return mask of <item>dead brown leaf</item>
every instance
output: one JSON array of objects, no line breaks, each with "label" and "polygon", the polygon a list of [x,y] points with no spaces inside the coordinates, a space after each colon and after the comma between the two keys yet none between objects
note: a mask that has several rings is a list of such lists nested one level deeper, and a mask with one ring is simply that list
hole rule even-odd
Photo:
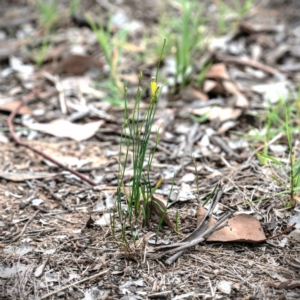
[{"label": "dead brown leaf", "polygon": [[180,92],[180,97],[182,100],[191,101],[199,100],[202,101],[208,101],[208,96],[204,93],[198,89],[195,88],[190,86],[184,89]]},{"label": "dead brown leaf", "polygon": [[4,178],[4,179],[12,181],[21,182],[26,180],[37,179],[47,178],[52,177],[57,175],[56,173],[40,172],[28,172],[30,171],[22,172],[6,172],[0,171],[0,178]]},{"label": "dead brown leaf", "polygon": [[102,66],[93,56],[83,55],[74,54],[70,54],[63,58],[63,59],[60,63],[56,71],[57,74],[66,73],[74,75],[82,75],[92,67],[95,67],[100,69]]},{"label": "dead brown leaf", "polygon": [[214,79],[221,79],[230,80],[230,76],[229,75],[226,68],[226,65],[222,63],[218,63],[220,64],[215,64],[211,66],[207,72],[205,77],[207,78]]},{"label": "dead brown leaf", "polygon": [[222,122],[230,120],[234,120],[238,118],[242,113],[242,110],[228,107],[218,107],[214,106],[216,107],[207,107],[192,109],[190,111],[192,114],[200,116],[207,115],[210,121],[219,119],[218,120]]},{"label": "dead brown leaf", "polygon": [[102,124],[103,124],[103,120],[92,122],[85,124],[75,124],[65,120],[59,119],[53,121],[49,123],[27,123],[25,124],[28,128],[46,133],[59,137],[67,137],[78,142],[81,141],[86,140],[93,136],[97,131]]},{"label": "dead brown leaf", "polygon": [[222,94],[227,93],[235,95],[237,98],[235,105],[242,108],[247,108],[249,105],[248,101],[245,96],[241,93],[233,82],[232,82],[230,77],[227,71],[226,65],[222,63],[218,64],[215,64],[211,66],[206,75],[206,78],[211,79],[215,79],[218,81],[214,83],[207,80],[205,81],[204,86],[204,90],[205,92],[212,91]]},{"label": "dead brown leaf", "polygon": [[164,217],[163,223],[170,227],[175,233],[176,231],[175,226],[173,222],[171,220],[168,214],[167,209],[167,202],[162,196],[155,194],[154,194],[152,198],[152,200],[150,204],[151,218],[153,220],[157,222],[158,222]]},{"label": "dead brown leaf", "polygon": [[286,280],[288,281],[278,282],[269,282],[268,285],[275,288],[276,289],[292,289],[299,288],[300,286],[300,281],[292,280]]},{"label": "dead brown leaf", "polygon": [[[228,220],[228,224],[223,228],[212,233],[207,239],[207,241],[222,242],[241,242],[256,243],[260,242],[266,238],[260,223],[256,218],[250,215],[246,214],[240,214]],[[201,223],[207,211],[201,206],[200,206],[197,213],[197,226]],[[212,216],[208,223],[208,227],[211,227],[216,221]]]},{"label": "dead brown leaf", "polygon": [[249,105],[249,103],[245,96],[241,93],[233,82],[228,81],[224,81],[223,84],[223,85],[227,92],[236,96],[237,98],[235,104],[235,106],[243,108],[247,108]]},{"label": "dead brown leaf", "polygon": [[205,93],[211,92],[211,91],[215,89],[218,83],[216,81],[212,80],[210,80],[206,79],[204,83],[204,85],[203,89]]},{"label": "dead brown leaf", "polygon": [[[20,105],[21,101],[17,100],[15,100],[1,104],[0,105],[0,110],[5,111],[6,111],[10,112],[15,110]],[[30,109],[26,106],[25,105],[20,108],[18,112],[20,114],[30,114],[32,113]]]}]

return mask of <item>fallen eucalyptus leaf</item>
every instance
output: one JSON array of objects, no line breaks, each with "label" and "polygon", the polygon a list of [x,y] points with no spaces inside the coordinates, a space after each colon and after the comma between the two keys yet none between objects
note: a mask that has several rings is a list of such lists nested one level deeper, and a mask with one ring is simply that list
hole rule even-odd
[{"label": "fallen eucalyptus leaf", "polygon": [[40,179],[52,177],[57,175],[56,173],[38,172],[6,172],[0,171],[0,177],[5,179],[7,180],[19,182],[27,180],[36,179]]},{"label": "fallen eucalyptus leaf", "polygon": [[[256,218],[250,215],[246,214],[239,214],[228,220],[228,224],[223,228],[212,233],[207,239],[207,241],[222,242],[238,242],[259,243],[266,238],[260,223]],[[197,218],[197,224],[200,224],[206,213],[206,210],[202,206],[198,209]],[[208,228],[212,226],[216,221],[212,216],[208,223]]]},{"label": "fallen eucalyptus leaf", "polygon": [[85,124],[75,124],[65,120],[59,119],[53,121],[49,123],[24,123],[28,128],[50,134],[54,136],[61,137],[67,137],[74,140],[78,142],[88,139],[94,135],[102,124],[104,124],[102,120]]}]

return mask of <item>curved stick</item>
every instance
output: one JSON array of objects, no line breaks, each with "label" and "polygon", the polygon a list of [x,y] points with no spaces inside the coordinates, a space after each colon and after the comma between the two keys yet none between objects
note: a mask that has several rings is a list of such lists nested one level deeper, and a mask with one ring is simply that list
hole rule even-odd
[{"label": "curved stick", "polygon": [[18,112],[24,104],[22,101],[19,106],[14,109],[9,116],[7,120],[7,122],[9,129],[11,135],[16,143],[19,145],[27,148],[41,156],[63,169],[66,170],[82,179],[84,181],[89,183],[91,185],[96,187],[97,183],[75,170],[64,165],[55,159],[43,152],[39,150],[20,140],[17,136],[14,130],[13,121]]}]

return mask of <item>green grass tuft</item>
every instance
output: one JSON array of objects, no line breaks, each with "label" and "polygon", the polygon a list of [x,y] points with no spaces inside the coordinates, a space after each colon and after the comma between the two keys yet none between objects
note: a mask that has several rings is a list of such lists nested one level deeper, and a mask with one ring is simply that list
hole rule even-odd
[{"label": "green grass tuft", "polygon": [[[150,204],[152,197],[160,182],[156,186],[152,187],[150,176],[151,167],[154,156],[159,140],[159,132],[156,131],[154,148],[150,149],[148,147],[155,115],[157,108],[159,95],[161,90],[157,85],[158,72],[160,61],[159,62],[156,74],[152,79],[150,83],[151,97],[144,113],[142,115],[141,106],[141,101],[144,90],[141,88],[142,72],[139,76],[139,83],[133,109],[131,113],[129,111],[126,90],[124,88],[124,122],[122,126],[119,157],[118,187],[116,199],[117,205],[117,215],[113,219],[114,224],[117,216],[121,225],[121,240],[124,245],[128,245],[127,228],[129,228],[130,239],[135,240],[139,237],[138,229],[141,219],[143,224],[149,223],[150,215]],[[127,188],[124,183],[125,172],[128,168],[130,164],[132,167],[132,180]],[[160,58],[161,59],[166,41],[165,40],[162,50]],[[125,199],[125,210],[122,205]],[[112,227],[115,233],[115,224]]]}]

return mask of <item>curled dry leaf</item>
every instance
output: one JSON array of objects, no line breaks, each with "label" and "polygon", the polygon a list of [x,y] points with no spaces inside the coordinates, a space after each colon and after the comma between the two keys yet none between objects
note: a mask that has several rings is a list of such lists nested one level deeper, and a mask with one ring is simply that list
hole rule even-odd
[{"label": "curled dry leaf", "polygon": [[241,93],[233,82],[225,81],[224,80],[223,85],[227,92],[236,96],[236,99],[235,106],[243,108],[247,108],[249,105],[249,103],[245,96]]},{"label": "curled dry leaf", "polygon": [[207,95],[198,89],[190,86],[184,89],[180,92],[180,99],[184,100],[185,101],[194,101],[198,100],[203,101],[207,101],[209,100]]},{"label": "curled dry leaf", "polygon": [[[205,91],[212,90],[217,88],[218,92],[224,94],[222,93],[227,93],[235,95],[237,98],[235,105],[238,107],[247,108],[249,105],[248,101],[244,95],[239,91],[237,87],[231,80],[226,68],[226,65],[222,63],[218,64],[215,64],[211,66],[206,75],[206,78],[211,79],[216,79],[215,87],[214,85],[205,83],[204,88]],[[221,79],[222,88],[217,86],[220,85],[220,81]]]},{"label": "curled dry leaf", "polygon": [[49,123],[27,123],[25,124],[28,128],[50,134],[57,137],[67,137],[78,142],[88,139],[94,135],[102,124],[104,124],[102,120],[85,124],[75,124],[65,120],[58,119],[53,121]]},{"label": "curled dry leaf", "polygon": [[164,219],[163,223],[170,227],[175,233],[176,231],[175,226],[173,222],[171,220],[168,214],[167,209],[167,201],[162,197],[160,195],[154,194],[150,203],[150,205],[151,219],[154,221],[160,222],[164,215]]},{"label": "curled dry leaf", "polygon": [[[228,224],[223,228],[212,233],[207,239],[207,241],[222,242],[239,242],[258,243],[266,239],[266,238],[260,223],[255,217],[245,214],[240,214],[228,220]],[[197,217],[197,224],[200,224],[206,213],[206,211],[201,205],[198,210]],[[208,227],[211,227],[216,221],[212,216],[208,223]]]},{"label": "curled dry leaf", "polygon": [[217,82],[213,80],[205,80],[204,84],[203,91],[206,93],[210,92],[216,88],[217,84]]}]

